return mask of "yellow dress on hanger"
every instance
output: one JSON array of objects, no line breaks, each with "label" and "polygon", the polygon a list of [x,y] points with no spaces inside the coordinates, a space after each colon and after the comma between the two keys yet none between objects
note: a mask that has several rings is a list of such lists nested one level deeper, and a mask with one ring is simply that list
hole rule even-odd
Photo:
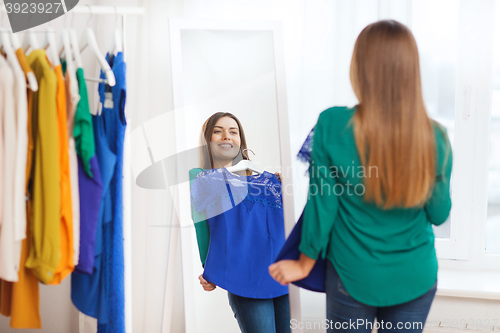
[{"label": "yellow dress on hanger", "polygon": [[31,52],[28,57],[28,61],[33,69],[40,87],[38,92],[34,94],[33,115],[35,159],[32,175],[33,188],[32,199],[32,229],[31,248],[25,266],[30,268],[40,281],[47,284],[53,279],[61,258],[60,247],[60,224],[61,214],[60,199],[58,141],[57,116],[57,105],[56,101],[57,89],[57,78],[48,61],[44,50],[40,49]]}]

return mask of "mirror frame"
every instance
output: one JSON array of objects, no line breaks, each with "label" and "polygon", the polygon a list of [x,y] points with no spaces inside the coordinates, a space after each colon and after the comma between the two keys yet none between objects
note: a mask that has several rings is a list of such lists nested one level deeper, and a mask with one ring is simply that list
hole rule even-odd
[{"label": "mirror frame", "polygon": [[[293,185],[292,172],[283,172],[283,170],[291,171],[292,161],[289,127],[284,56],[284,46],[282,32],[281,21],[219,20],[189,19],[175,19],[169,19],[170,51],[172,71],[172,81],[175,131],[176,151],[181,152],[187,149],[185,142],[182,137],[186,132],[182,109],[184,109],[182,56],[181,43],[181,30],[252,31],[271,31],[273,36],[275,75],[278,118],[280,154],[282,177],[282,189],[288,190],[282,191],[285,231],[287,237],[296,223],[294,205],[294,197],[284,193],[293,193]],[[194,227],[191,217],[189,181],[178,186],[174,198],[174,205],[177,209],[178,226],[171,231],[180,237],[181,256],[185,322],[185,333],[203,333],[197,332],[194,288],[200,288],[199,282],[192,269],[192,257],[198,258],[198,254],[192,251],[193,246],[191,237],[187,229]],[[290,302],[290,314],[291,318],[301,323],[300,291],[298,287],[290,284],[289,288]],[[171,318],[171,304],[168,311],[164,309],[164,320]],[[177,170],[183,170],[184,166],[181,160],[177,160]],[[175,268],[175,264],[168,263],[169,271]],[[291,329],[295,333],[302,333],[302,329]],[[168,285],[171,281],[167,280],[167,290],[172,290]],[[171,241],[177,239],[175,234]],[[172,277],[172,273],[168,273],[168,277]],[[169,254],[169,259],[175,257]]]}]

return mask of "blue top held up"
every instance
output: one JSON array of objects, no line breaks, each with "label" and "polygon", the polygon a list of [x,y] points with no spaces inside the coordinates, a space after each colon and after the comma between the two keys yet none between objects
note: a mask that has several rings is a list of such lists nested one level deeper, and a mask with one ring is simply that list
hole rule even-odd
[{"label": "blue top held up", "polygon": [[205,279],[238,296],[261,299],[278,297],[288,293],[288,287],[279,284],[268,274],[268,266],[272,263],[285,242],[281,189],[281,184],[274,174],[267,172],[253,176],[240,176],[232,174],[226,168],[206,170],[199,173],[192,183],[191,192],[193,209],[199,212],[204,212],[210,231],[210,242],[203,275]]}]

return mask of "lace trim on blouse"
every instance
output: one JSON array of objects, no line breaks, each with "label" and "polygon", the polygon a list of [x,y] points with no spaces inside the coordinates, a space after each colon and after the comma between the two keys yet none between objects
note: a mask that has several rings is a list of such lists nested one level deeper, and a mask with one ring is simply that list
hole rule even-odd
[{"label": "lace trim on blouse", "polygon": [[266,171],[262,175],[248,176],[240,176],[232,174],[224,168],[220,169],[211,169],[200,172],[193,181],[191,187],[191,201],[194,209],[200,212],[213,209],[217,207],[225,207],[229,209],[237,205],[246,199],[252,202],[257,202],[275,209],[282,209],[282,201],[281,184],[276,176]]},{"label": "lace trim on blouse", "polygon": [[[301,161],[305,163],[309,166],[311,158],[312,147],[313,145],[314,128],[313,128],[308,135],[299,151],[297,155],[297,158]],[[306,174],[308,174],[309,170],[309,168],[307,168]]]}]

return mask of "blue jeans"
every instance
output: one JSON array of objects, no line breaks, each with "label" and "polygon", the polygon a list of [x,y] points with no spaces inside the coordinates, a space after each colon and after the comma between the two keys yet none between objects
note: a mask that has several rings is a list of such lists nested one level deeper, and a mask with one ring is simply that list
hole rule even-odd
[{"label": "blue jeans", "polygon": [[288,294],[279,297],[268,299],[258,299],[241,297],[228,292],[229,303],[240,328],[242,333],[291,333],[290,322],[289,299]]},{"label": "blue jeans", "polygon": [[[401,304],[385,307],[376,307],[363,304],[353,299],[346,291],[332,263],[328,259],[327,264],[326,283],[327,305],[327,315],[329,326],[328,332],[346,332],[369,333],[372,331],[372,327],[377,327],[379,333],[384,332],[392,332],[421,333],[425,324],[436,290],[437,283],[425,294],[411,301]],[[378,324],[373,323],[376,317]],[[360,323],[360,325],[355,325],[355,323]],[[403,327],[407,324],[407,328]]]}]

